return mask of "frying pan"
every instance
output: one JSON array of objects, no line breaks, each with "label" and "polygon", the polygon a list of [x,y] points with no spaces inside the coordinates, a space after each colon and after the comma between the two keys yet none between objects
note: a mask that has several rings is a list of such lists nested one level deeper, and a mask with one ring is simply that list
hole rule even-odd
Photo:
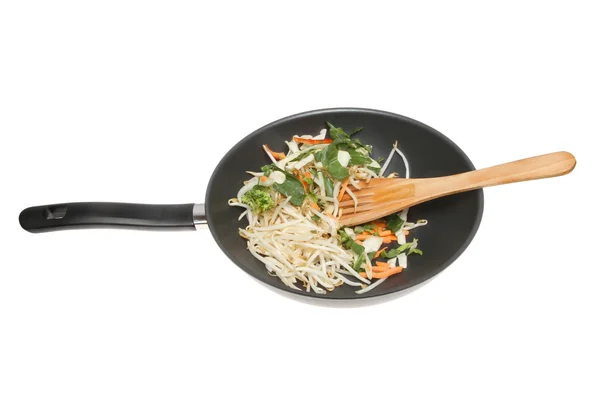
[{"label": "frying pan", "polygon": [[[242,209],[228,206],[228,199],[235,197],[243,182],[249,178],[246,170],[257,170],[269,161],[261,147],[266,143],[275,151],[286,151],[284,140],[289,140],[293,135],[316,134],[329,122],[350,131],[361,126],[364,130],[356,135],[362,142],[373,145],[373,158],[387,157],[395,140],[406,156],[410,167],[410,176],[420,178],[444,176],[474,170],[473,165],[464,152],[448,138],[427,125],[400,115],[377,110],[354,108],[336,108],[310,111],[280,119],[257,130],[238,142],[223,158],[214,170],[208,185],[204,204],[186,204],[164,205],[96,202],[55,204],[27,208],[21,212],[19,219],[22,228],[33,233],[86,228],[120,228],[150,230],[195,230],[207,224],[215,240],[227,256],[243,270],[262,282],[291,293],[326,299],[352,299],[372,297],[400,291],[417,285],[435,276],[457,259],[470,243],[478,229],[483,214],[483,191],[478,190],[457,194],[421,204],[410,209],[408,220],[428,219],[429,225],[412,230],[411,236],[419,239],[419,247],[425,253],[421,256],[414,255],[409,258],[407,270],[391,277],[375,289],[363,294],[355,294],[356,288],[344,284],[325,295],[290,289],[277,277],[269,275],[263,264],[251,255],[246,247],[246,240],[239,236],[238,228],[247,226],[245,220],[237,221]],[[387,171],[405,175],[404,164],[396,155]]]}]

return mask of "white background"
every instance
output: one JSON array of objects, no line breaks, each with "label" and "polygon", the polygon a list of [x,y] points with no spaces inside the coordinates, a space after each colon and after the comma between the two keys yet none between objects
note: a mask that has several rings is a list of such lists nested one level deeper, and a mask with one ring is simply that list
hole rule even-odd
[{"label": "white background", "polygon": [[[599,350],[597,204],[588,185],[598,182],[597,147],[592,142],[599,134],[599,25],[591,2],[411,2],[304,2],[4,1],[0,7],[0,131],[1,135],[0,278],[0,396],[179,396],[259,393],[263,396],[330,395],[547,395],[598,395]],[[250,132],[278,118],[306,110],[337,106],[360,106],[396,112],[427,123],[455,141],[479,167],[558,150],[569,150],[579,159],[575,172],[565,177],[487,189],[482,227],[468,250],[440,276],[411,294],[345,307],[322,306],[271,290],[242,273],[219,249],[208,233],[150,233],[127,231],[76,231],[35,235],[21,231],[16,217],[26,206],[73,201],[123,201],[157,203],[201,202],[213,167],[232,145]]]}]

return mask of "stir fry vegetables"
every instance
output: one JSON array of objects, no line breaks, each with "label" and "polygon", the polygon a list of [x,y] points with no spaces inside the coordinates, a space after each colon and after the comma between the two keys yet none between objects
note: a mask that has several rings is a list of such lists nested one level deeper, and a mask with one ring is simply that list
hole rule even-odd
[{"label": "stir fry vegetables", "polygon": [[[407,222],[408,209],[379,220],[352,228],[341,227],[338,221],[342,214],[339,204],[345,193],[352,198],[357,206],[358,202],[351,188],[360,189],[359,182],[369,183],[372,178],[382,178],[394,155],[399,154],[405,163],[406,177],[409,178],[409,167],[405,157],[395,143],[382,167],[381,163],[384,159],[372,159],[372,146],[363,144],[353,136],[362,129],[347,132],[327,122],[328,127],[315,136],[294,136],[287,142],[288,153],[272,151],[266,143],[263,148],[271,163],[263,166],[259,172],[247,172],[253,177],[245,182],[236,197],[229,200],[229,205],[245,208],[239,219],[246,217],[249,226],[239,229],[239,234],[246,239],[249,252],[265,265],[266,269],[290,288],[325,293],[343,284],[359,288],[356,293],[361,294],[373,289],[390,277],[403,271],[407,266],[407,256],[424,254],[418,248],[418,239],[407,242],[406,238],[414,228],[426,225],[428,221]],[[397,173],[391,173],[388,178],[398,177]]]}]

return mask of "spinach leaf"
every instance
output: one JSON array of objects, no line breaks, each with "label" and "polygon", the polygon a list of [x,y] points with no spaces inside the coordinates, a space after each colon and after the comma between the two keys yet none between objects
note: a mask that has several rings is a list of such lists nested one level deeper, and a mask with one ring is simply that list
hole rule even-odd
[{"label": "spinach leaf", "polygon": [[393,258],[397,256],[408,249],[413,243],[411,241],[410,243],[406,243],[396,248],[389,251],[389,253],[385,250],[381,252],[380,256],[383,258],[389,259]]},{"label": "spinach leaf", "polygon": [[373,149],[372,145],[366,145],[362,144],[360,140],[357,138],[353,140],[354,145],[355,145],[360,148],[364,148],[368,153],[372,153],[372,149]]},{"label": "spinach leaf", "polygon": [[334,181],[330,178],[329,177],[324,175],[324,183],[327,197],[333,197],[334,187]]},{"label": "spinach leaf", "polygon": [[342,181],[349,177],[349,173],[348,169],[342,166],[336,158],[335,160],[329,163],[328,162],[327,168],[330,175],[335,179],[339,181]]},{"label": "spinach leaf", "polygon": [[290,202],[295,205],[299,206],[303,204],[305,197],[305,193],[303,184],[299,180],[289,173],[285,173],[286,178],[282,184],[274,183],[273,186],[276,190],[288,197],[291,197]]},{"label": "spinach leaf", "polygon": [[327,126],[329,127],[329,132],[333,140],[345,140],[350,139],[350,136],[346,133],[342,130],[344,129],[333,126],[331,123],[327,122]]},{"label": "spinach leaf", "polygon": [[338,232],[340,242],[345,249],[350,249],[354,252],[358,254],[362,254],[364,251],[364,247],[352,239],[344,230],[345,229],[339,229]]},{"label": "spinach leaf", "polygon": [[299,161],[307,157],[311,154],[315,154],[316,150],[317,149],[311,149],[304,153],[303,153],[292,160],[295,161]]},{"label": "spinach leaf", "polygon": [[369,223],[369,224],[362,225],[360,226],[356,226],[354,229],[355,233],[361,233],[365,231],[372,231],[376,230],[376,229],[375,225]]},{"label": "spinach leaf", "polygon": [[360,254],[357,259],[353,265],[354,271],[355,269],[358,273],[360,271],[363,263],[365,263],[365,261],[364,252]]},{"label": "spinach leaf", "polygon": [[326,160],[326,156],[327,148],[319,151],[314,154],[315,160],[315,162],[319,162],[323,164],[325,164]]},{"label": "spinach leaf", "polygon": [[404,224],[404,220],[397,214],[394,214],[387,217],[386,218],[386,228],[392,231],[392,233],[395,233],[401,229],[403,224]]},{"label": "spinach leaf", "polygon": [[363,154],[354,149],[349,149],[347,150],[350,155],[350,159],[349,164],[352,165],[359,165],[370,164],[374,161],[369,157]]},{"label": "spinach leaf", "polygon": [[410,255],[414,253],[414,254],[423,255],[423,253],[420,249],[414,248],[412,250],[411,248],[407,254],[408,255]]},{"label": "spinach leaf", "polygon": [[293,175],[286,171],[281,169],[273,164],[262,166],[261,170],[267,177],[275,170],[282,172],[286,178],[281,184],[275,183],[273,184],[273,188],[287,197],[291,197],[290,202],[295,205],[299,206],[302,205],[306,196],[302,182]]},{"label": "spinach leaf", "polygon": [[371,262],[374,258],[376,254],[376,252],[371,252],[367,254],[368,257]]},{"label": "spinach leaf", "polygon": [[339,150],[336,144],[332,143],[324,150],[325,156],[323,163],[330,175],[335,179],[341,181],[345,179],[349,176],[349,172],[347,168],[342,166],[339,162],[338,158],[338,154]]},{"label": "spinach leaf", "polygon": [[357,127],[359,128],[356,128],[348,135],[351,136],[363,130],[363,127]]}]

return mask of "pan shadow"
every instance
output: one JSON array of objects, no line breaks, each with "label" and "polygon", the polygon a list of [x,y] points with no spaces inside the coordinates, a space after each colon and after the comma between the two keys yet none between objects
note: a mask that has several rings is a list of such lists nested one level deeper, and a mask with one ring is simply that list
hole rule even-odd
[{"label": "pan shadow", "polygon": [[389,302],[400,298],[410,294],[418,290],[426,285],[439,276],[437,275],[416,285],[397,292],[379,296],[354,299],[325,299],[307,296],[304,296],[282,290],[271,286],[253,278],[255,282],[256,282],[273,292],[283,297],[291,299],[301,303],[319,307],[342,308],[356,308],[372,306]]}]

